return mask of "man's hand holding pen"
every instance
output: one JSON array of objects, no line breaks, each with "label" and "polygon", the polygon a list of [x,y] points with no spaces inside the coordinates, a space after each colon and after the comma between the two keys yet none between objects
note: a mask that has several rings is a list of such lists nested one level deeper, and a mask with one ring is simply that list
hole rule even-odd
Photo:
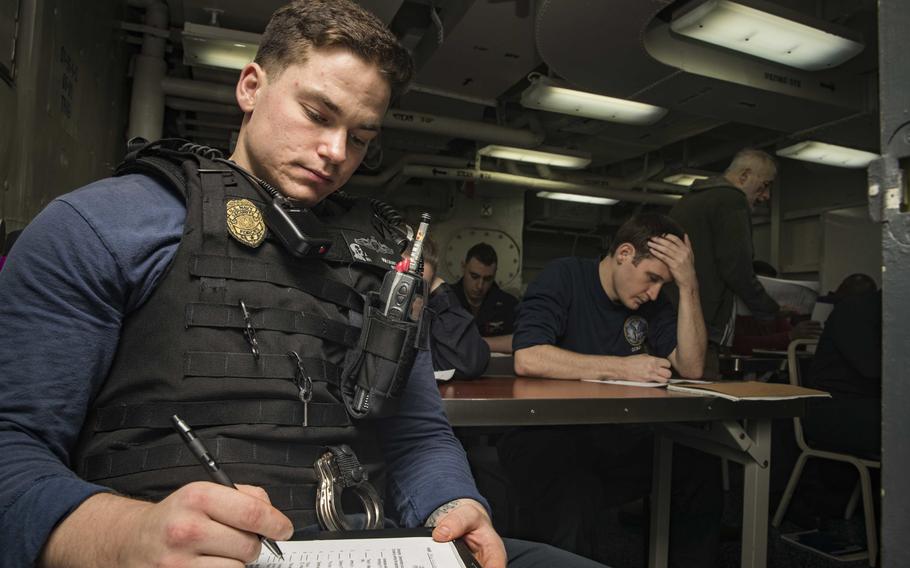
[{"label": "man's hand holding pen", "polygon": [[258,487],[239,485],[235,489],[208,482],[193,482],[179,489],[159,503],[149,503],[106,493],[94,495],[80,505],[64,522],[52,535],[39,562],[41,566],[75,565],[98,566],[242,566],[259,558],[261,543],[258,535],[277,540],[288,540],[293,532],[291,521],[280,511],[271,506],[265,491]]},{"label": "man's hand holding pen", "polygon": [[671,362],[665,358],[657,357],[646,354],[639,354],[622,358],[622,363],[624,370],[623,379],[644,382],[656,382],[665,383],[672,377]]},{"label": "man's hand holding pen", "polygon": [[291,522],[284,514],[271,506],[266,492],[262,488],[240,485],[235,489],[208,482],[198,482],[187,485],[175,492],[159,504],[161,514],[146,515],[146,528],[153,535],[159,535],[169,553],[187,560],[196,557],[211,556],[231,559],[246,563],[256,560],[260,553],[260,535],[277,540],[288,540],[294,531]]}]

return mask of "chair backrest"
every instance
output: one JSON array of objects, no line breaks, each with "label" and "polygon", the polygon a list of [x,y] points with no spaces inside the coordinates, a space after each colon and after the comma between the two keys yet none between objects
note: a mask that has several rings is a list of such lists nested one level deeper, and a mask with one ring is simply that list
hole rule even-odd
[{"label": "chair backrest", "polygon": [[[803,365],[808,363],[810,359],[806,357],[800,357],[799,352],[813,352],[818,343],[818,339],[795,339],[788,346],[787,353],[789,380],[790,384],[796,386],[802,386],[802,380]],[[807,450],[808,446],[805,440],[800,417],[794,417],[794,430],[797,444],[801,450]]]}]

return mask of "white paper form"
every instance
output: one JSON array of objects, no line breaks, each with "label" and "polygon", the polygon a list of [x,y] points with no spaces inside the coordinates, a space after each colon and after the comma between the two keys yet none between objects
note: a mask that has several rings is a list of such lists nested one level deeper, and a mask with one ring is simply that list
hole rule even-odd
[{"label": "white paper form", "polygon": [[686,382],[691,383],[699,383],[708,384],[712,381],[705,381],[690,379],[685,379],[671,378],[668,382],[646,381],[639,381],[616,379],[582,379],[583,382],[592,382],[604,384],[610,384],[614,385],[653,388],[666,387],[668,384]]},{"label": "white paper form", "polygon": [[258,560],[248,567],[253,568],[466,568],[454,544],[450,542],[440,543],[434,541],[428,536],[409,537],[288,541],[278,542],[285,559],[281,561],[264,548]]},{"label": "white paper form", "polygon": [[[803,281],[789,280],[760,276],[756,277],[770,296],[780,305],[795,309],[798,314],[807,315],[811,313],[819,293],[820,287],[818,281]],[[737,297],[735,315],[752,315],[751,312],[742,300]]]},{"label": "white paper form", "polygon": [[446,370],[434,371],[434,376],[436,380],[441,381],[447,381],[451,379],[454,375],[456,369],[448,369]]}]

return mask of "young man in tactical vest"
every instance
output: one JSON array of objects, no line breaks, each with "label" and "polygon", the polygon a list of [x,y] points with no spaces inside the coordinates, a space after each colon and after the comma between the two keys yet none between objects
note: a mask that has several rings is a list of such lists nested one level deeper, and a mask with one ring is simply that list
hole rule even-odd
[{"label": "young man in tactical vest", "polygon": [[[281,540],[316,523],[314,461],[342,442],[354,449],[378,489],[385,485],[385,520],[403,526],[435,525],[434,539],[463,537],[486,568],[510,566],[598,566],[561,551],[499,538],[472,480],[463,453],[444,415],[427,353],[416,354],[416,324],[379,317],[373,296],[403,242],[370,202],[332,195],[358,167],[389,105],[410,79],[413,65],[407,53],[380,21],[349,0],[306,0],[279,9],[267,26],[257,58],[242,70],[235,93],[244,116],[235,152],[229,162],[192,146],[152,144],[134,153],[116,178],[102,180],[53,201],[25,230],[0,278],[0,508],[0,566],[241,565],[258,557],[261,536]],[[323,229],[332,249],[296,247],[292,256],[268,210],[288,197],[312,211],[294,213]],[[170,424],[175,413],[191,424],[239,487],[240,491],[212,483]]]}]

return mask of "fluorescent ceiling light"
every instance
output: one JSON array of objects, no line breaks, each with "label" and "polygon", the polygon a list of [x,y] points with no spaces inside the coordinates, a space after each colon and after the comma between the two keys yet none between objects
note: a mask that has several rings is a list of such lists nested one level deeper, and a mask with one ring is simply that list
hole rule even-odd
[{"label": "fluorescent ceiling light", "polygon": [[575,153],[569,155],[568,150],[559,150],[559,153],[546,151],[526,149],[499,145],[488,145],[477,151],[478,155],[524,162],[535,163],[558,167],[574,169],[583,169],[591,163],[591,158],[589,154]]},{"label": "fluorescent ceiling light", "polygon": [[262,35],[235,30],[230,30],[218,27],[195,24],[187,22],[184,27],[183,34],[184,64],[192,66],[203,66],[239,70],[252,61],[256,54]]},{"label": "fluorescent ceiling light", "polygon": [[[684,8],[674,16],[670,26],[673,31],[682,35],[792,67],[808,70],[819,70],[836,66],[852,58],[863,50],[863,44],[845,36],[854,34],[846,30],[838,29],[837,34],[797,21],[792,18],[806,19],[796,13],[787,18],[773,14],[771,10],[781,13],[781,9],[751,0],[708,0],[693,9]],[[817,23],[833,31],[833,26],[826,22]],[[750,4],[769,9],[764,11],[745,4]]]},{"label": "fluorescent ceiling light", "polygon": [[815,141],[805,141],[776,151],[777,156],[841,167],[854,168],[865,168],[873,161],[879,158],[878,154]]},{"label": "fluorescent ceiling light", "polygon": [[619,202],[618,200],[602,197],[557,192],[539,191],[536,195],[541,198],[560,200],[573,202],[594,204],[603,205],[613,205]]},{"label": "fluorescent ceiling light", "polygon": [[709,176],[689,173],[678,173],[673,175],[663,178],[664,183],[665,182],[683,186],[691,186],[695,181],[700,180],[708,179]]},{"label": "fluorescent ceiling light", "polygon": [[525,107],[608,121],[639,125],[647,125],[655,123],[667,113],[667,109],[648,104],[569,89],[551,84],[550,80],[532,73],[531,84],[522,94],[520,103]]}]

